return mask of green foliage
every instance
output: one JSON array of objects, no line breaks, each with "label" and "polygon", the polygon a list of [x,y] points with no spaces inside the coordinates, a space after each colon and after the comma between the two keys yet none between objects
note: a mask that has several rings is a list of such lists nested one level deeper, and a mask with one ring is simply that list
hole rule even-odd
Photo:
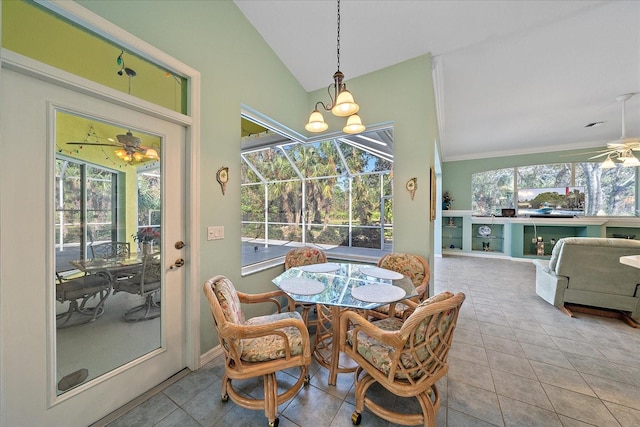
[{"label": "green foliage", "polygon": [[532,208],[537,208],[542,204],[569,206],[585,206],[585,215],[635,216],[636,168],[626,168],[619,165],[611,169],[601,169],[601,162],[579,162],[575,163],[564,163],[535,165],[486,171],[472,175],[472,208],[476,213],[489,214],[497,214],[501,208],[515,207],[514,178],[517,178],[517,188],[536,188],[584,186],[585,200],[567,200],[554,192],[542,194],[531,202]]},{"label": "green foliage", "polygon": [[[243,221],[264,222],[265,194],[266,189],[268,222],[275,225],[270,229],[269,238],[301,241],[300,223],[307,223],[307,241],[330,244],[339,244],[345,240],[345,233],[340,228],[329,225],[345,225],[351,216],[355,224],[373,225],[381,223],[381,198],[392,194],[391,163],[350,145],[337,141],[328,140],[310,144],[293,143],[285,146],[266,149],[243,154],[241,172],[243,183],[241,190],[241,212]],[[357,236],[366,247],[379,247],[379,230],[376,245],[372,246],[375,237],[361,232]],[[392,200],[387,198],[384,207],[385,223],[391,225],[393,220],[392,209]],[[257,229],[246,224],[243,228],[243,237],[252,238]],[[304,177],[300,179],[289,162],[289,158]],[[252,172],[255,168],[262,178]],[[279,224],[297,224],[291,227]],[[275,234],[278,227],[282,234]]]},{"label": "green foliage", "polygon": [[531,201],[531,205],[533,208],[537,208],[546,206],[553,207],[561,205],[564,201],[564,197],[556,192],[545,192],[539,194]]}]

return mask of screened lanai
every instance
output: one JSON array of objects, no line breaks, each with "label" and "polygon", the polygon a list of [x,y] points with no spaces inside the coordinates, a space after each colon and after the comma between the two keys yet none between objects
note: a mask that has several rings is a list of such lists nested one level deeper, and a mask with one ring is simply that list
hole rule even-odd
[{"label": "screened lanai", "polygon": [[254,128],[254,134],[245,130],[254,123],[243,124],[243,144],[241,162],[242,265],[247,266],[283,256],[294,247],[306,245],[320,247],[331,257],[347,259],[378,258],[392,250],[393,234],[393,194],[392,190],[393,132],[391,128],[378,129],[355,135],[344,135],[303,143],[263,128]]}]

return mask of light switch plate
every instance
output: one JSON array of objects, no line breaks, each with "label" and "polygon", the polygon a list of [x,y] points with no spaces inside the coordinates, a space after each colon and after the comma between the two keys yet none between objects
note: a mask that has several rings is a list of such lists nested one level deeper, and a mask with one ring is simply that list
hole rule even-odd
[{"label": "light switch plate", "polygon": [[207,240],[213,240],[224,239],[224,226],[209,226],[207,229]]}]

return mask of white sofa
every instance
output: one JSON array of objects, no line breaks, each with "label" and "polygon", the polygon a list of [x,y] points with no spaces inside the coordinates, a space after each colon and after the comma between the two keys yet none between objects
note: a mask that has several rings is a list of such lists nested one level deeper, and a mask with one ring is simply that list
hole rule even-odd
[{"label": "white sofa", "polygon": [[635,320],[640,322],[640,270],[620,263],[618,258],[629,255],[640,255],[640,241],[623,239],[574,237],[560,239],[554,246],[550,260],[534,259],[536,270],[536,293],[546,301],[562,309],[566,303],[624,311]]}]

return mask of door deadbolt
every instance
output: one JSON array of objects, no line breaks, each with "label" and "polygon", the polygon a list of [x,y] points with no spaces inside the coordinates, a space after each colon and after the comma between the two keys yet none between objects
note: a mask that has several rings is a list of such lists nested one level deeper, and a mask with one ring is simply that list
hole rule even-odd
[{"label": "door deadbolt", "polygon": [[182,241],[177,241],[174,246],[178,250],[183,248],[187,245]]},{"label": "door deadbolt", "polygon": [[180,258],[179,258],[175,260],[174,264],[171,265],[170,268],[171,269],[179,268],[183,266],[185,263],[184,259]]}]

